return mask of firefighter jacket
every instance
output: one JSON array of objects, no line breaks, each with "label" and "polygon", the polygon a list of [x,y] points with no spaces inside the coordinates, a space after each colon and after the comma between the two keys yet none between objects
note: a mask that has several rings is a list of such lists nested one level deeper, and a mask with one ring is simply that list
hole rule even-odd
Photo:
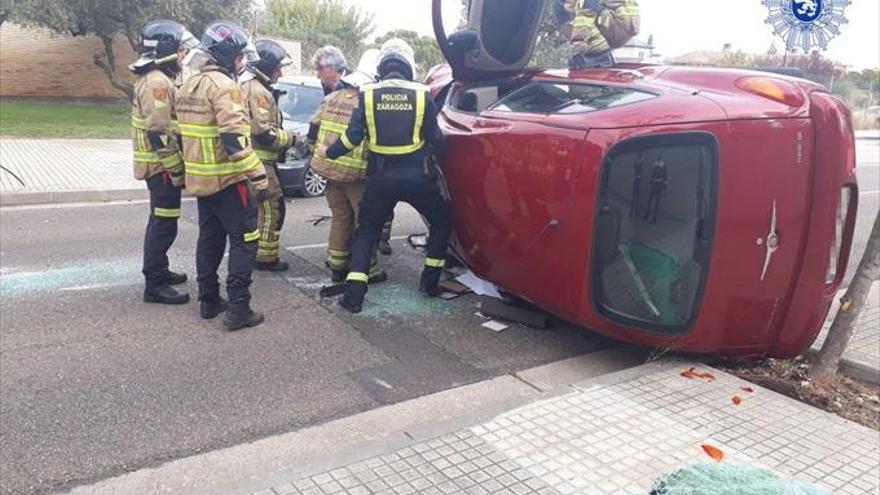
[{"label": "firefighter jacket", "polygon": [[186,80],[177,99],[177,110],[183,146],[183,155],[186,171],[186,188],[191,194],[201,197],[208,196],[223,190],[230,185],[249,179],[256,189],[266,189],[268,184],[265,168],[251,147],[250,130],[241,90],[233,78],[217,66],[208,65],[199,73]]},{"label": "firefighter jacket", "polygon": [[266,164],[274,165],[279,159],[280,155],[296,142],[297,137],[292,133],[285,131],[282,127],[282,122],[277,103],[271,93],[261,81],[255,77],[241,83],[242,97],[245,103],[244,107],[250,122],[250,134],[252,138],[252,146],[257,156]]},{"label": "firefighter jacket", "polygon": [[556,0],[564,3],[564,16],[568,21],[559,30],[568,33],[575,52],[593,54],[621,47],[640,32],[640,15],[637,0],[595,0],[599,7],[596,11],[586,5],[592,3],[583,0]]},{"label": "firefighter jacket", "polygon": [[157,67],[140,76],[134,84],[134,95],[132,101],[132,126],[134,178],[144,180],[166,170],[174,176],[182,175],[184,171],[184,164],[181,157],[177,135],[177,123],[175,115],[175,90],[173,81]]},{"label": "firefighter jacket", "polygon": [[[309,134],[309,140],[318,145],[328,146],[339,140],[346,130],[358,105],[359,99],[359,89],[346,85],[327,96],[312,119]],[[320,175],[331,181],[347,183],[363,181],[366,176],[367,162],[363,144],[353,149],[350,153],[331,159],[324,156],[313,155],[310,168]]]},{"label": "firefighter jacket", "polygon": [[425,85],[397,79],[390,79],[374,84],[367,84],[359,95],[359,104],[345,133],[340,135],[340,139],[327,149],[326,156],[333,160],[351,151],[365,141],[370,162],[379,157],[390,163],[423,163],[429,153],[425,144],[430,144],[437,153],[442,152],[443,138],[437,123],[437,109]]}]

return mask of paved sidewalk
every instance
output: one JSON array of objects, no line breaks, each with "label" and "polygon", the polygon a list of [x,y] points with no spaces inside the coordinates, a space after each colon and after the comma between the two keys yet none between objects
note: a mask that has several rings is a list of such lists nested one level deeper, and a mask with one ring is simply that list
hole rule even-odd
[{"label": "paved sidewalk", "polygon": [[[824,487],[838,494],[880,494],[880,433],[824,412],[716,370],[674,360],[649,364],[571,386],[571,392],[500,414],[489,421],[445,435],[253,492],[257,495],[366,494],[528,494],[647,494],[657,479],[684,466],[710,460],[701,449],[705,443],[725,452],[724,462],[769,469],[787,477]],[[691,366],[713,373],[717,380],[687,379],[679,374]],[[743,399],[738,407],[731,400],[735,394]]]},{"label": "paved sidewalk", "polygon": [[[868,300],[851,339],[842,359],[842,366],[845,372],[856,378],[873,383],[880,383],[880,282],[875,282],[869,295]],[[811,348],[812,351],[818,351],[825,339],[839,306],[839,298],[834,302],[822,331]]]},{"label": "paved sidewalk", "polygon": [[134,179],[132,175],[132,146],[130,140],[0,139],[0,163],[25,183],[20,182],[7,171],[0,170],[0,193],[3,206],[68,201],[139,199],[147,197],[146,188],[142,182]]}]

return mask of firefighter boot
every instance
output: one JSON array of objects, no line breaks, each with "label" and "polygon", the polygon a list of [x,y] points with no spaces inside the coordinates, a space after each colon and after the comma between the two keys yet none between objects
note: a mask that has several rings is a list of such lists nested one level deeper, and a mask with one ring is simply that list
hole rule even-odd
[{"label": "firefighter boot", "polygon": [[419,290],[430,297],[435,297],[441,294],[443,290],[438,286],[443,268],[441,267],[425,267],[421,275]]},{"label": "firefighter boot", "polygon": [[346,285],[345,292],[339,303],[343,308],[352,313],[360,313],[362,310],[363,302],[368,289],[367,283],[356,281],[348,281]]},{"label": "firefighter boot", "polygon": [[389,240],[384,238],[379,240],[378,245],[378,249],[381,254],[387,256],[391,255],[393,251],[391,246]]},{"label": "firefighter boot", "polygon": [[188,280],[188,276],[184,273],[178,273],[168,270],[165,274],[165,282],[170,286],[185,284]]},{"label": "firefighter boot", "polygon": [[223,325],[230,331],[236,331],[245,328],[255,327],[263,323],[265,319],[262,313],[256,312],[251,309],[248,304],[238,304],[234,305],[230,305],[223,320]]},{"label": "firefighter boot", "polygon": [[350,270],[346,269],[335,270],[331,270],[331,282],[338,284],[345,282],[347,276]]},{"label": "firefighter boot", "polygon": [[200,308],[200,317],[207,320],[213,319],[221,313],[226,312],[228,308],[228,304],[226,300],[218,296],[217,300],[205,301],[201,301]]},{"label": "firefighter boot", "polygon": [[277,260],[273,262],[256,262],[254,267],[256,271],[275,272],[281,272],[289,270],[289,263]]},{"label": "firefighter boot", "polygon": [[188,292],[179,291],[167,285],[160,285],[153,287],[149,287],[145,289],[143,298],[145,302],[152,303],[174,305],[180,305],[188,303],[190,299]]}]

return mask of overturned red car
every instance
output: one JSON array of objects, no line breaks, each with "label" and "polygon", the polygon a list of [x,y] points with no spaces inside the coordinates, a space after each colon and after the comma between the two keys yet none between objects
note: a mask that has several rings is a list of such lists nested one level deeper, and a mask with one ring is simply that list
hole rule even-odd
[{"label": "overturned red car", "polygon": [[762,72],[670,66],[622,66],[582,71],[525,69],[533,50],[544,2],[532,0],[471,0],[468,22],[477,42],[464,53],[453,53],[442,26],[440,0],[434,0],[435,31],[450,67],[433,70],[429,82],[435,95],[445,101],[439,121],[448,143],[442,166],[454,219],[454,251],[474,272],[505,290],[563,318],[617,339],[645,345],[726,356],[794,356],[805,350],[817,336],[844,275],[854,230],[858,193],[855,171],[854,138],[849,110],[823,87],[805,80]]}]

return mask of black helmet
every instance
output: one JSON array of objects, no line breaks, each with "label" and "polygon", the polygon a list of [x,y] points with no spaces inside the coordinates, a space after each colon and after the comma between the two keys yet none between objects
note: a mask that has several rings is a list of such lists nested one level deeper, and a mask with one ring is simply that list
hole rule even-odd
[{"label": "black helmet", "polygon": [[239,54],[245,54],[246,63],[254,64],[258,59],[256,50],[244,30],[232,22],[218,21],[207,27],[201,41],[202,48],[214,58],[218,65],[231,73],[235,72],[234,61]]},{"label": "black helmet", "polygon": [[263,78],[267,81],[271,79],[274,73],[280,68],[291,65],[293,62],[286,51],[281,45],[274,41],[268,40],[261,40],[256,42],[255,47],[260,60],[249,65],[250,69],[257,73],[257,75]]},{"label": "black helmet", "polygon": [[155,60],[160,63],[164,59],[177,54],[178,49],[182,46],[190,49],[198,46],[198,42],[194,36],[183,26],[175,21],[167,20],[158,20],[150,23],[145,26],[142,32],[141,55]]},{"label": "black helmet", "polygon": [[402,54],[394,53],[390,53],[383,56],[380,60],[378,66],[378,74],[381,79],[385,79],[389,74],[396,73],[398,74],[407,80],[413,80],[413,70],[407,59]]}]

